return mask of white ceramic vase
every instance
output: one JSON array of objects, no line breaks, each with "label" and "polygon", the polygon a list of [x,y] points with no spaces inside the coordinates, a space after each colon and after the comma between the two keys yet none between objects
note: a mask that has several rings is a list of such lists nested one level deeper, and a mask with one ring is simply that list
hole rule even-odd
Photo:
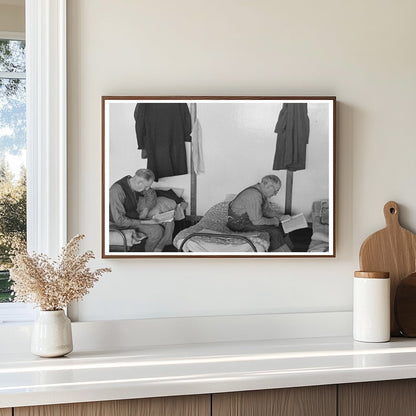
[{"label": "white ceramic vase", "polygon": [[31,351],[32,353],[41,357],[58,357],[63,356],[69,353],[73,350],[72,335],[71,322],[62,309],[57,311],[40,311],[38,319],[35,322],[33,328],[31,344]]}]

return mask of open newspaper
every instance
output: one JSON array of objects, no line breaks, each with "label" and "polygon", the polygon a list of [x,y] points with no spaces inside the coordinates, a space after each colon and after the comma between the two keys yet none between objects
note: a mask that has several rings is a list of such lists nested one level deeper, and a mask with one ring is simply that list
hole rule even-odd
[{"label": "open newspaper", "polygon": [[149,225],[158,224],[168,222],[170,222],[174,220],[175,210],[171,210],[166,212],[157,214],[152,217],[151,219],[143,220],[141,222],[142,224]]},{"label": "open newspaper", "polygon": [[283,229],[286,234],[299,229],[306,228],[308,227],[308,225],[305,217],[303,213],[302,213],[295,215],[286,220],[281,221],[281,224]]}]

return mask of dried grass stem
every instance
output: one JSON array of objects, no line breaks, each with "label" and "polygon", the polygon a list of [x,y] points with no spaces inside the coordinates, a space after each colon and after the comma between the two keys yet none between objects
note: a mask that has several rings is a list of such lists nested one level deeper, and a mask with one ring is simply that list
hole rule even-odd
[{"label": "dried grass stem", "polygon": [[93,251],[88,251],[82,254],[78,254],[80,241],[85,235],[76,235],[63,249],[58,261],[54,261],[44,254],[35,254],[29,255],[26,250],[16,254],[13,260],[13,266],[10,271],[10,278],[13,282],[12,288],[15,295],[14,301],[33,303],[43,310],[60,310],[67,306],[73,301],[78,300],[86,295],[103,273],[110,272],[111,268],[101,268],[94,271],[90,270],[87,265],[88,261],[94,258]]}]

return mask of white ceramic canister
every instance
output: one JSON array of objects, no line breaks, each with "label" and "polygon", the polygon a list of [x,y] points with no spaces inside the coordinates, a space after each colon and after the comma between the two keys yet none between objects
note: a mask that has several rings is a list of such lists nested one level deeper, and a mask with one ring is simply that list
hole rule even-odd
[{"label": "white ceramic canister", "polygon": [[389,273],[385,272],[371,272],[357,271],[354,273],[353,296],[353,337],[355,341],[370,342],[386,342],[390,340],[390,284]]}]

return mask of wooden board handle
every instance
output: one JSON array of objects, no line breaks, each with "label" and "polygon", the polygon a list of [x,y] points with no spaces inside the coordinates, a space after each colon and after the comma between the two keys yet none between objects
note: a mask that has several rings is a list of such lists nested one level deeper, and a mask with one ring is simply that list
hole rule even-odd
[{"label": "wooden board handle", "polygon": [[397,203],[393,201],[390,201],[385,204],[384,209],[384,213],[386,224],[387,227],[396,226],[400,226],[399,219],[399,207]]}]

